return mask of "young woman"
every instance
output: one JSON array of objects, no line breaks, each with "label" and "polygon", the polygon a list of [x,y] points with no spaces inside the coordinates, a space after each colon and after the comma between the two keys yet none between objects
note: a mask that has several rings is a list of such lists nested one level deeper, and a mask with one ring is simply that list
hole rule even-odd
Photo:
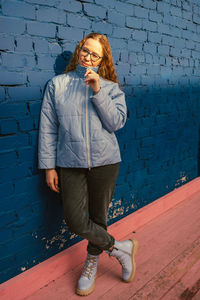
[{"label": "young woman", "polygon": [[126,107],[124,94],[119,87],[118,81],[113,62],[110,45],[106,36],[96,33],[90,33],[78,45],[64,74],[53,77],[48,83],[45,92],[41,110],[39,134],[39,169],[46,169],[46,183],[54,192],[61,192],[65,220],[70,231],[88,240],[87,255],[85,265],[77,286],[76,293],[80,295],[89,295],[94,289],[99,255],[105,250],[109,255],[117,258],[122,266],[122,278],[125,282],[129,282],[133,279],[136,267],[134,259],[139,243],[135,240],[117,241],[107,231],[107,217],[108,209],[113,193],[121,159],[118,143],[114,132],[123,127],[126,121]]}]

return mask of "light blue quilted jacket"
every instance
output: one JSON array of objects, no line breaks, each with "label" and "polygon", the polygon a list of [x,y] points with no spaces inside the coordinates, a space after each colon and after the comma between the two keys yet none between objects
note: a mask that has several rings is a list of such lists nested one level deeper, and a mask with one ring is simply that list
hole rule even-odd
[{"label": "light blue quilted jacket", "polygon": [[[53,77],[48,83],[45,91],[41,109],[39,132],[39,148],[38,146],[39,169],[46,169],[55,168],[56,166],[65,167],[90,168],[109,164],[113,164],[121,161],[119,146],[114,132],[123,127],[126,121],[126,106],[124,94],[120,89],[118,84],[104,79],[100,77],[101,90],[95,95],[91,88],[85,85],[84,81],[85,67],[78,65],[75,71]],[[92,69],[97,71],[97,67]]]}]

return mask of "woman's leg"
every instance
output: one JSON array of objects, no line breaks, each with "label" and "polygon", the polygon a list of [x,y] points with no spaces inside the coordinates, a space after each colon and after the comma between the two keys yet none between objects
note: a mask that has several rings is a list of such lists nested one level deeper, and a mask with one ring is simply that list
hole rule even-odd
[{"label": "woman's leg", "polygon": [[96,224],[89,216],[89,212],[88,175],[93,169],[90,170],[81,168],[60,168],[60,175],[61,195],[63,204],[65,220],[68,226],[70,231],[82,237],[87,239],[94,245],[103,250],[106,250],[113,246],[114,242],[114,238],[100,225]]},{"label": "woman's leg", "polygon": [[[92,168],[88,173],[87,178],[88,185],[89,203],[89,211],[90,219],[96,224],[107,230],[107,217],[109,205],[110,201],[111,202],[114,191],[115,185],[119,170],[119,163],[113,164]],[[97,255],[103,252],[102,248],[96,245],[89,241],[87,249],[89,254]],[[114,243],[114,239],[112,240],[111,248]]]}]

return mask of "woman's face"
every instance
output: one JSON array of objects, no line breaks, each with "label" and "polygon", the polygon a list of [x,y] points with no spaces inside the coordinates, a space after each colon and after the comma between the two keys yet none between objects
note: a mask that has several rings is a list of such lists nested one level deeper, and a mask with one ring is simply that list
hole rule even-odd
[{"label": "woman's face", "polygon": [[86,67],[92,66],[93,67],[97,67],[100,63],[102,59],[103,55],[103,49],[99,41],[91,38],[90,38],[86,40],[86,41],[83,45],[79,53],[79,58],[78,63],[83,66]]}]

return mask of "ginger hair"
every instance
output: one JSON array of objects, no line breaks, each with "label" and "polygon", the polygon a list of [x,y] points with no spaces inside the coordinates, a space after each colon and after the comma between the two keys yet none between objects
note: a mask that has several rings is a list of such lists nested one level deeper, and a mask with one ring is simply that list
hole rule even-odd
[{"label": "ginger hair", "polygon": [[105,79],[115,82],[119,84],[119,83],[114,65],[111,49],[109,42],[106,36],[98,33],[90,33],[80,41],[71,57],[69,64],[68,64],[63,72],[63,73],[67,73],[75,70],[78,64],[79,56],[80,51],[82,46],[83,46],[87,39],[94,39],[100,42],[103,52],[103,57],[99,66],[98,71],[99,76],[100,76]]}]

